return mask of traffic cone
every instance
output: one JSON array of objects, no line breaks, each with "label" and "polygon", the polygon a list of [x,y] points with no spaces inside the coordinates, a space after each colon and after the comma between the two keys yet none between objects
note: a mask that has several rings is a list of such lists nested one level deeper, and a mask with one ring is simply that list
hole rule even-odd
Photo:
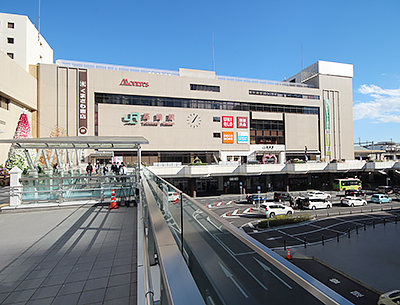
[{"label": "traffic cone", "polygon": [[238,210],[238,214],[240,214],[240,207]]},{"label": "traffic cone", "polygon": [[116,201],[115,193],[114,189],[112,189],[111,200],[109,208],[109,210],[113,209],[117,209],[119,208]]},{"label": "traffic cone", "polygon": [[213,207],[215,207],[215,200],[213,203]]},{"label": "traffic cone", "polygon": [[223,199],[222,201],[222,205],[224,205]]},{"label": "traffic cone", "polygon": [[290,260],[292,259],[290,252],[290,249],[288,249],[287,254],[287,259]]}]

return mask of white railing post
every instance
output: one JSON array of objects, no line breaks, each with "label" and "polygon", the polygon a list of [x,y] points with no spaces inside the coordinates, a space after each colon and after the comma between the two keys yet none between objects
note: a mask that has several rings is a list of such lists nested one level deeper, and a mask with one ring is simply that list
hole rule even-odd
[{"label": "white railing post", "polygon": [[10,206],[12,207],[16,207],[20,205],[21,205],[22,200],[22,196],[21,189],[22,191],[22,186],[20,182],[22,171],[22,170],[17,167],[14,167],[14,168],[10,170]]}]

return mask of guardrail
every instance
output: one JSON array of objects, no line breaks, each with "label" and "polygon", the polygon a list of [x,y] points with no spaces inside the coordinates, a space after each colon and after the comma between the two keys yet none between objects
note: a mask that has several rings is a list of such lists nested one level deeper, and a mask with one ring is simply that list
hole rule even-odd
[{"label": "guardrail", "polygon": [[264,304],[266,299],[281,303],[289,303],[296,299],[296,304],[351,304],[351,303],[251,237],[204,207],[185,194],[180,193],[180,199],[168,198],[170,193],[180,191],[144,167],[142,175],[144,179],[143,186],[147,204],[148,220],[148,233],[147,240],[155,244],[144,245],[150,252],[149,258],[155,262],[159,267],[166,300],[168,304],[186,304],[189,298],[193,304],[229,304],[233,302],[243,304]]},{"label": "guardrail", "polygon": [[10,208],[25,208],[33,204],[45,206],[60,206],[64,204],[79,203],[83,201],[104,201],[106,197],[111,198],[113,189],[117,198],[123,204],[134,199],[136,184],[136,174],[131,175],[104,175],[88,176],[84,175],[72,176],[49,176],[27,177],[19,178],[17,182],[6,188],[9,192],[10,198]]}]

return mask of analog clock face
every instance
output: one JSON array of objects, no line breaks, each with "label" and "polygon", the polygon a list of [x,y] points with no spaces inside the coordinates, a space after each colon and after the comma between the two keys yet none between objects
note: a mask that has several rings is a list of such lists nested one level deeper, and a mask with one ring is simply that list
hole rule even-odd
[{"label": "analog clock face", "polygon": [[188,115],[187,120],[187,124],[190,126],[188,127],[196,128],[200,126],[201,124],[201,117],[196,113],[192,113]]}]

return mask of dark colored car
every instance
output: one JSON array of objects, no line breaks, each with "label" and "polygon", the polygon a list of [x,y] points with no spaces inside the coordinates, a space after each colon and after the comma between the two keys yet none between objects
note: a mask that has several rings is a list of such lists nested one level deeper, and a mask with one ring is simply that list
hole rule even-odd
[{"label": "dark colored car", "polygon": [[276,202],[289,201],[293,201],[293,198],[289,193],[285,192],[275,192],[274,195],[274,201]]},{"label": "dark colored car", "polygon": [[346,190],[345,192],[345,196],[365,196],[366,194],[366,192],[362,190]]},{"label": "dark colored car", "polygon": [[262,196],[257,194],[258,195],[247,195],[246,197],[247,203],[253,204],[258,203],[262,203],[266,201],[266,198]]}]

